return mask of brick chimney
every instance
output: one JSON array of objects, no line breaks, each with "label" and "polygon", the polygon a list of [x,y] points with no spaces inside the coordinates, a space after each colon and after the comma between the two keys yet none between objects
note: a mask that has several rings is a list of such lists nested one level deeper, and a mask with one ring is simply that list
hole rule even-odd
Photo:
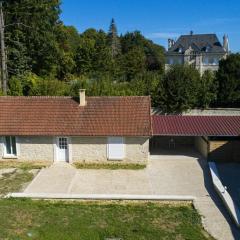
[{"label": "brick chimney", "polygon": [[80,89],[79,92],[79,99],[80,103],[79,106],[86,106],[87,103],[85,97],[85,89]]}]

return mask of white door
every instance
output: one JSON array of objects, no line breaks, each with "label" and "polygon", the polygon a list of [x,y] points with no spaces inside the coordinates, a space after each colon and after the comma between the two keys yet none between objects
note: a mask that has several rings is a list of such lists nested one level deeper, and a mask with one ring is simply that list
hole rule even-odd
[{"label": "white door", "polygon": [[113,160],[120,160],[124,159],[125,155],[125,151],[124,146],[123,137],[109,137],[108,140],[108,159]]},{"label": "white door", "polygon": [[68,162],[69,160],[69,151],[68,138],[66,137],[58,137],[57,140],[57,161],[64,162]]}]

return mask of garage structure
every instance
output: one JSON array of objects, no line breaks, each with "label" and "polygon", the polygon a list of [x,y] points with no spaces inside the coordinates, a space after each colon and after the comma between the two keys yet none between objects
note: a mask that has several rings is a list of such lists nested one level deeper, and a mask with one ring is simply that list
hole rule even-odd
[{"label": "garage structure", "polygon": [[195,150],[196,151],[209,160],[214,161],[219,161],[240,162],[240,116],[199,116],[165,115],[153,115],[152,118],[153,136],[150,142],[150,153],[153,154],[189,154]]}]

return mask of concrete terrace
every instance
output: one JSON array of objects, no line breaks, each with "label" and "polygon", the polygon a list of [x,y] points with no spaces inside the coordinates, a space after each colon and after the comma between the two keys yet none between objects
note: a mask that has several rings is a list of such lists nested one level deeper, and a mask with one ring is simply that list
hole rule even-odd
[{"label": "concrete terrace", "polygon": [[203,217],[203,223],[205,228],[211,235],[217,239],[223,240],[240,239],[240,232],[235,226],[233,222],[230,218],[221,200],[214,191],[207,163],[205,159],[201,158],[198,154],[189,152],[189,156],[177,155],[155,155],[151,156],[149,165],[143,170],[96,170],[76,169],[68,164],[53,164],[50,168],[42,169],[40,172],[25,190],[24,194],[84,194],[88,195],[95,194],[105,194],[109,195],[113,194],[144,195],[155,195],[180,196],[184,197],[191,196],[195,196],[194,205]]}]

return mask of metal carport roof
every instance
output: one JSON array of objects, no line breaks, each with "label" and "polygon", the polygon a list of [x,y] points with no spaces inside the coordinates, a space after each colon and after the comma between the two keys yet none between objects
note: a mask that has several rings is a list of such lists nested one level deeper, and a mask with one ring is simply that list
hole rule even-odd
[{"label": "metal carport roof", "polygon": [[158,136],[224,136],[235,137],[240,136],[240,116],[203,116],[169,115],[153,115],[152,118],[153,135]]}]

